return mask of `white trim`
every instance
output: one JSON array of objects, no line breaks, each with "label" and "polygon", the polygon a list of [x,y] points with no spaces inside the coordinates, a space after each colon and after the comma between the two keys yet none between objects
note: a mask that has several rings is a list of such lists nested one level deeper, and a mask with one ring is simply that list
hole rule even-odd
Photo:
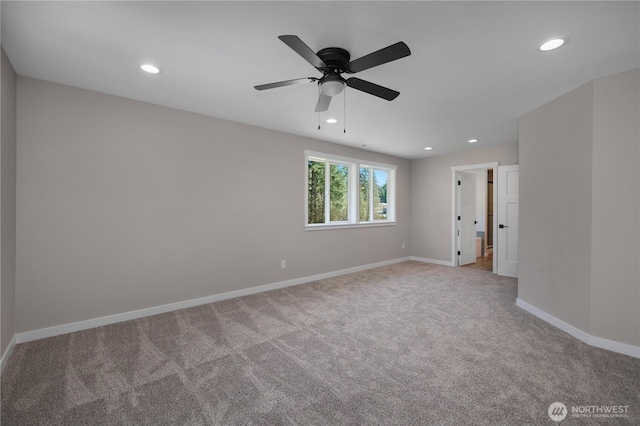
[{"label": "white trim", "polygon": [[[498,209],[498,187],[499,181],[498,176],[499,164],[497,162],[492,172],[493,185],[492,183],[493,191],[493,223],[492,228],[493,232],[492,239],[492,254],[493,252],[492,272],[497,275],[498,269],[497,249],[498,247],[497,237],[498,223],[498,217],[497,213]],[[486,232],[485,237],[486,239]]]},{"label": "white trim", "polygon": [[19,333],[14,336],[15,343],[22,343],[88,329],[159,314],[215,302],[263,292],[297,285],[347,274],[403,262],[410,260],[409,256],[345,269],[306,277],[248,288],[169,304],[158,306],[97,318],[41,329]]},{"label": "white trim", "polygon": [[[396,222],[396,174],[396,170],[394,170],[389,172],[388,176],[387,185],[387,221]],[[358,195],[358,202],[359,200],[359,193]]]},{"label": "white trim", "polygon": [[640,347],[635,346],[595,336],[590,336],[590,340],[589,344],[596,347],[608,350],[630,356],[640,359]]},{"label": "white trim", "polygon": [[374,221],[370,222],[349,223],[347,222],[343,223],[333,222],[330,224],[309,224],[305,225],[305,231],[332,230],[338,229],[353,228],[379,227],[382,226],[393,226],[397,225],[397,221]]},{"label": "white trim", "polygon": [[17,342],[17,335],[14,334],[14,335],[9,343],[4,353],[0,359],[0,373],[2,372],[7,362],[13,351],[14,347]]},{"label": "white trim", "polygon": [[521,308],[567,333],[576,338],[586,343],[589,343],[590,337],[587,333],[537,308],[518,298],[516,300],[516,305]]},{"label": "white trim", "polygon": [[454,262],[441,260],[424,258],[411,256],[410,259],[411,260],[425,263],[429,263],[434,264],[446,266],[455,266]]},{"label": "white trim", "polygon": [[614,341],[591,335],[553,316],[518,298],[516,298],[516,305],[522,309],[532,314],[589,345],[600,348],[637,358],[640,358],[640,347]]},{"label": "white trim", "polygon": [[466,165],[456,166],[452,166],[451,169],[453,171],[469,171],[479,169],[488,169],[498,167],[499,163],[497,162],[488,162],[490,163],[485,163]]}]

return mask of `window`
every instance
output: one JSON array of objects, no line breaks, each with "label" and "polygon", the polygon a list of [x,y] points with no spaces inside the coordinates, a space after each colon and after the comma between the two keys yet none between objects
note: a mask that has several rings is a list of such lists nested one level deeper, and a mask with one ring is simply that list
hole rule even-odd
[{"label": "window", "polygon": [[389,176],[389,170],[375,168],[364,166],[360,166],[360,200],[359,221],[366,222],[373,220],[387,220],[387,192]]},{"label": "window", "polygon": [[348,222],[349,218],[348,212],[349,212],[348,198],[349,192],[349,165],[322,160],[308,159],[308,190],[307,194],[308,214],[308,224],[318,224],[336,222]]},{"label": "window", "polygon": [[394,188],[396,166],[375,163],[354,159],[311,152],[305,152],[306,172],[306,229],[324,229],[341,227],[389,225],[395,223]]}]

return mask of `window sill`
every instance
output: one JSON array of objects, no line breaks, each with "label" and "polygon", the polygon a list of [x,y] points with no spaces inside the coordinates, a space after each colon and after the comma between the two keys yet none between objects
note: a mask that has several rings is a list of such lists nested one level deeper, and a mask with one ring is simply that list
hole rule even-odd
[{"label": "window sill", "polygon": [[383,222],[375,222],[359,223],[331,224],[327,225],[323,224],[309,225],[305,225],[305,231],[333,230],[338,229],[359,228],[376,227],[395,226],[397,223],[397,221],[387,221]]}]

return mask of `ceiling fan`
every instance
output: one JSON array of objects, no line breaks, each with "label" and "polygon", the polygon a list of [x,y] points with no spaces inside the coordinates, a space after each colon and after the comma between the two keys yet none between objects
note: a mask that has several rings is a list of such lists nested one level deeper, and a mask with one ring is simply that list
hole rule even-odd
[{"label": "ceiling fan", "polygon": [[398,96],[400,92],[354,77],[345,79],[340,75],[343,73],[352,74],[408,56],[412,53],[407,45],[401,41],[350,62],[350,53],[344,49],[336,47],[325,48],[315,53],[298,37],[294,35],[283,35],[277,37],[324,75],[319,78],[313,77],[301,78],[254,86],[258,90],[264,90],[297,84],[317,81],[321,92],[314,112],[322,112],[328,110],[332,97],[342,92],[347,86],[390,101]]}]

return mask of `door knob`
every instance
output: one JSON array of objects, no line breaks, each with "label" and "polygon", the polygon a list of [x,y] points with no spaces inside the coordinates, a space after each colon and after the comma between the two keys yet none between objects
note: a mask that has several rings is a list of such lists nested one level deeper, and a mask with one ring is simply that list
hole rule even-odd
[{"label": "door knob", "polygon": [[501,224],[499,224],[499,228],[503,229],[501,228],[507,228],[508,226]]}]

